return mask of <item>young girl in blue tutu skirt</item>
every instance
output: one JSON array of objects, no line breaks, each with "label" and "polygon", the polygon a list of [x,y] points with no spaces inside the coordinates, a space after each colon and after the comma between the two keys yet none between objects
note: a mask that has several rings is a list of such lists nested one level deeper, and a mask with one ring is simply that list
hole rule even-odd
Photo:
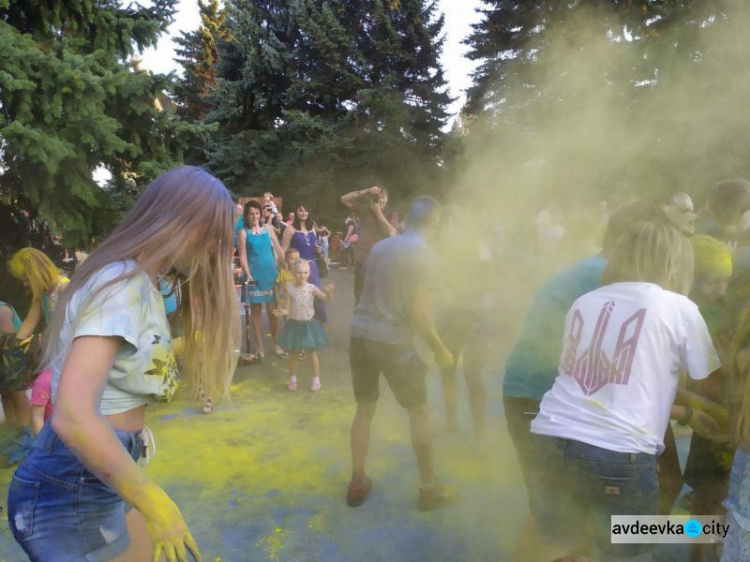
[{"label": "young girl in blue tutu skirt", "polygon": [[323,327],[314,317],[314,305],[315,297],[330,302],[334,286],[330,283],[324,287],[324,292],[308,281],[310,274],[310,264],[308,260],[298,260],[292,267],[294,282],[287,285],[286,295],[280,308],[273,311],[276,316],[288,316],[278,340],[279,344],[286,350],[292,352],[289,367],[290,378],[287,384],[289,390],[297,391],[298,352],[303,351],[308,352],[312,364],[314,377],[311,387],[311,391],[317,391],[321,389],[319,359],[317,353],[317,349],[328,344],[328,339]]}]

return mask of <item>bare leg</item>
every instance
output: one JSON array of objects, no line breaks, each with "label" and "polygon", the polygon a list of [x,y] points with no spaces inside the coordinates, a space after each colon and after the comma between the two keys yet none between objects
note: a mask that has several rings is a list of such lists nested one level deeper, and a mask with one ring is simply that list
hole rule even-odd
[{"label": "bare leg", "polygon": [[260,356],[264,356],[263,338],[262,329],[262,304],[251,304],[251,316],[255,339],[257,348],[255,349]]},{"label": "bare leg", "polygon": [[309,354],[310,360],[312,365],[313,375],[317,378],[320,374],[319,358],[316,350],[312,350],[307,350]]},{"label": "bare leg", "polygon": [[289,372],[290,376],[296,377],[298,372],[299,359],[297,353],[291,353],[289,360]]},{"label": "bare leg", "polygon": [[441,374],[442,388],[445,407],[446,430],[451,431],[458,429],[457,412],[457,387],[455,373],[456,370],[455,365],[449,368],[442,369]]},{"label": "bare leg", "polygon": [[114,562],[129,562],[137,560],[151,560],[152,556],[151,542],[147,530],[145,518],[139,511],[133,508],[125,515],[128,532],[130,537],[130,545],[127,551],[111,561]]},{"label": "bare leg", "polygon": [[358,403],[356,414],[351,429],[352,476],[352,482],[360,482],[364,480],[365,476],[365,462],[369,447],[371,428],[371,424],[376,412],[376,402],[370,403]]},{"label": "bare leg", "polygon": [[482,338],[466,343],[463,361],[464,373],[467,385],[470,409],[477,441],[481,441],[484,435],[486,411],[486,394],[482,379],[482,368],[484,361],[484,357],[486,346]]},{"label": "bare leg", "polygon": [[429,409],[426,403],[422,405],[414,407],[408,410],[410,422],[411,436],[411,441],[417,460],[420,478],[420,486],[425,487],[431,485],[435,482],[435,478],[432,455],[432,441],[430,433],[430,422]]},{"label": "bare leg", "polygon": [[273,302],[267,304],[266,309],[272,341],[274,345],[274,353],[283,353],[283,351],[278,344],[277,341],[279,330],[279,321],[277,317],[271,311],[277,308],[277,304],[274,300]]}]

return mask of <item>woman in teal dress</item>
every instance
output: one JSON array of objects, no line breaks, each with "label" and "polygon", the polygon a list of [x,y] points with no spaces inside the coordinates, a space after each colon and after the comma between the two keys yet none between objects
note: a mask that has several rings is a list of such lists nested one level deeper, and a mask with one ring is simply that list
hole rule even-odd
[{"label": "woman in teal dress", "polygon": [[283,253],[275,232],[269,225],[261,226],[260,222],[261,212],[260,204],[252,200],[245,204],[244,215],[244,227],[238,234],[239,255],[242,269],[247,282],[246,302],[250,303],[252,321],[258,356],[263,359],[264,349],[262,334],[262,308],[265,303],[275,355],[283,358],[286,354],[277,344],[278,328],[278,319],[270,312],[276,308],[274,293],[274,286],[278,272],[277,263],[283,260]]}]

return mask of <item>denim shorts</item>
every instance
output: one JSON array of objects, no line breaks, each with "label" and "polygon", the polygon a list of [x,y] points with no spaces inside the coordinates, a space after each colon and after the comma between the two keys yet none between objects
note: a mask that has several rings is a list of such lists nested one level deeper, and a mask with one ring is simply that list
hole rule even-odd
[{"label": "denim shorts", "polygon": [[[12,534],[28,555],[31,561],[80,562],[96,562],[110,560],[126,551],[130,543],[125,521],[125,506],[120,496],[90,472],[54,432],[48,420],[34,442],[28,458],[15,470],[9,489],[8,504],[8,518]],[[134,460],[138,460],[143,452],[142,432],[115,432],[117,437]]]},{"label": "denim shorts", "polygon": [[644,555],[653,549],[654,545],[642,544],[611,544],[611,515],[657,515],[659,494],[657,456],[645,453],[627,453],[612,451],[577,441],[541,435],[533,435],[533,452],[535,461],[532,465],[531,483],[534,488],[532,511],[540,534],[547,542],[571,545],[579,543],[585,538],[589,529],[593,531],[597,547],[605,555],[624,558]]}]

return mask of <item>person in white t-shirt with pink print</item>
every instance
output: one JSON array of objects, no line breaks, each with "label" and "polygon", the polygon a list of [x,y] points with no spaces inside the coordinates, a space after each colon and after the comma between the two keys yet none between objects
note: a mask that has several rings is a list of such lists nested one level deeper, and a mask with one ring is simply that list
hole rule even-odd
[{"label": "person in white t-shirt with pink print", "polygon": [[622,237],[603,276],[604,286],[580,297],[567,313],[559,373],[551,390],[544,395],[538,415],[531,425],[537,456],[532,481],[537,491],[533,514],[542,539],[540,559],[549,560],[568,554],[586,555],[586,527],[592,527],[601,560],[652,560],[649,544],[611,544],[610,515],[658,515],[657,457],[664,449],[663,439],[676,396],[680,371],[685,369],[697,385],[708,384],[707,378],[721,366],[707,328],[697,306],[687,298],[693,278],[693,252],[689,241],[671,225],[647,223]]}]

